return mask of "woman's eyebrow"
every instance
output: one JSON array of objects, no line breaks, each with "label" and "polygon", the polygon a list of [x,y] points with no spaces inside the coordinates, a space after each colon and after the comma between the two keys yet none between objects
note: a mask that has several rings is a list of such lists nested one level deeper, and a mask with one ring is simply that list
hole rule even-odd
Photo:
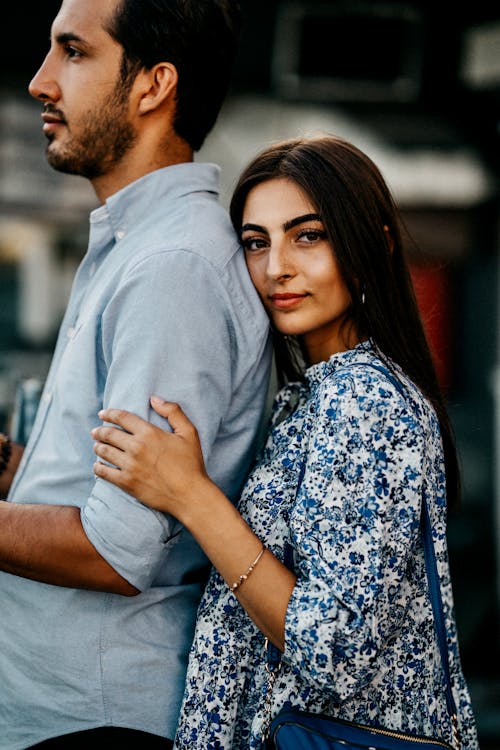
[{"label": "woman's eyebrow", "polygon": [[244,224],[241,228],[240,232],[242,233],[246,231],[255,231],[265,233],[267,230],[263,227],[259,225],[250,223]]},{"label": "woman's eyebrow", "polygon": [[283,229],[285,232],[300,224],[310,221],[321,221],[319,214],[311,213],[294,218],[288,221],[283,224]]},{"label": "woman's eyebrow", "polygon": [[[311,213],[296,217],[288,221],[283,224],[283,229],[285,232],[296,226],[309,221],[322,221],[319,214]],[[248,231],[256,231],[265,233],[268,231],[262,226],[251,223],[244,224],[241,229],[241,233]]]}]

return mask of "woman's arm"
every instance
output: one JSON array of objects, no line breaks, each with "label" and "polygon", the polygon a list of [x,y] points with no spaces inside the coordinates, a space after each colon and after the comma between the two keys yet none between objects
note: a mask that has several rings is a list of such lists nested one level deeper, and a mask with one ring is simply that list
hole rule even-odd
[{"label": "woman's arm", "polygon": [[[263,545],[231,502],[211,480],[207,474],[196,429],[178,405],[153,397],[150,402],[157,413],[168,419],[173,432],[166,432],[124,410],[109,409],[98,413],[101,419],[118,427],[102,426],[91,431],[96,443],[94,449],[98,457],[110,464],[97,461],[94,467],[96,476],[111,482],[137,498],[146,505],[174,516],[191,532],[229,586],[238,583],[234,593],[260,630],[277,646],[283,650],[285,617],[288,603],[295,584],[295,577],[268,549],[259,557]],[[258,557],[257,563],[246,579],[240,580]]]}]

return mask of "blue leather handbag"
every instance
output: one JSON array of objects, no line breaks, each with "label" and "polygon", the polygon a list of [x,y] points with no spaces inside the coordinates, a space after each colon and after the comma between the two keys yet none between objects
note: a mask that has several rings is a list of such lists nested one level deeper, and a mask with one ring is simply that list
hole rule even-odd
[{"label": "blue leather handbag", "polygon": [[[453,746],[439,739],[413,735],[379,727],[363,725],[329,716],[291,708],[284,708],[271,721],[264,740],[265,750],[441,750],[460,750],[456,705],[452,694],[448,653],[443,608],[429,513],[426,501],[423,497],[420,524],[424,547],[424,552],[429,591],[443,671],[446,681],[446,700],[453,730]],[[268,707],[273,683],[280,666],[281,651],[267,641],[267,661],[266,666],[269,676]],[[404,395],[402,385],[386,369],[366,362],[366,364],[384,373]],[[293,551],[289,544],[285,543],[285,564],[293,571]]]},{"label": "blue leather handbag", "polygon": [[453,750],[449,744],[432,738],[410,735],[390,730],[362,725],[328,716],[291,709],[280,711],[271,724],[270,736],[267,747],[279,750],[350,750],[420,750]]}]

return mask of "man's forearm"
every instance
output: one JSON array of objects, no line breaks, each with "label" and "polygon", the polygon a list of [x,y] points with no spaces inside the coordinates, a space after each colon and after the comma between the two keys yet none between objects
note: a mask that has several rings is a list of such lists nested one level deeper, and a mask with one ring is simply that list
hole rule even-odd
[{"label": "man's forearm", "polygon": [[54,585],[102,591],[130,596],[138,593],[137,589],[117,573],[96,550],[87,537],[81,524],[79,507],[8,503],[0,503],[0,569],[8,573]]}]

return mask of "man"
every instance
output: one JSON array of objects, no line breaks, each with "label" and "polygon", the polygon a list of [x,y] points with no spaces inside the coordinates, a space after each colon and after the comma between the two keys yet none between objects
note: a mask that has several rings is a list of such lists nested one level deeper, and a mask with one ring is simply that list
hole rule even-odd
[{"label": "man", "polygon": [[225,212],[217,204],[217,167],[192,161],[214,123],[226,91],[236,46],[238,12],[232,0],[64,0],[52,26],[50,51],[30,85],[30,93],[42,103],[48,162],[56,169],[89,178],[101,204],[91,215],[89,247],[77,273],[27,449],[1,442],[0,490],[9,501],[0,504],[0,743],[2,750],[88,747],[91,741],[147,748],[171,748],[183,688],[186,660],[207,561],[192,538],[173,519],[153,511],[93,476],[94,449],[90,434],[102,406],[119,406],[157,421],[148,404],[153,393],[182,403],[199,429],[210,474],[235,499],[254,453],[268,383],[270,352],[267,318],[247,275],[243,257]]}]

